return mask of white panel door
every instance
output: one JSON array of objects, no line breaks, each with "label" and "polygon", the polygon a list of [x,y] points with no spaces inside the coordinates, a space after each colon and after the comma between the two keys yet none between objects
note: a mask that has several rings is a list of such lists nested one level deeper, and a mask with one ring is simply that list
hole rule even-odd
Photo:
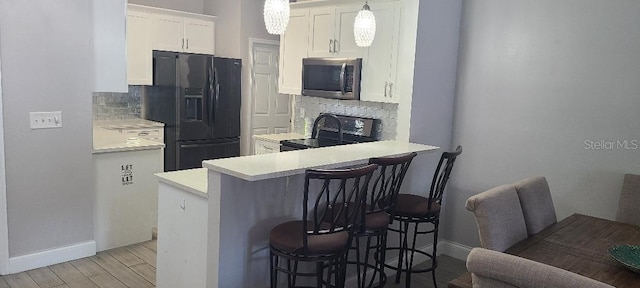
[{"label": "white panel door", "polygon": [[[252,74],[252,119],[251,140],[254,135],[265,134],[286,133],[290,132],[291,124],[291,96],[278,93],[277,85],[278,81],[278,63],[279,53],[278,46],[258,43],[254,43],[252,50],[252,57],[253,61]],[[251,147],[256,147],[252,143]]]},{"label": "white panel door", "polygon": [[302,59],[308,55],[309,21],[309,9],[291,9],[290,20],[286,31],[280,38],[279,93],[301,95],[301,83]]},{"label": "white panel door", "polygon": [[214,22],[195,19],[184,18],[184,27],[185,47],[185,51],[191,53],[207,54],[214,55]]},{"label": "white panel door", "polygon": [[326,57],[335,56],[334,45],[334,35],[335,21],[334,15],[335,11],[333,7],[324,7],[320,8],[311,8],[309,11],[310,22],[309,49],[309,57]]},{"label": "white panel door", "polygon": [[353,5],[349,6],[342,6],[336,7],[335,14],[335,37],[334,41],[337,41],[335,45],[336,47],[336,56],[343,58],[361,58],[363,54],[363,48],[357,46],[354,37],[353,29],[355,18],[362,7],[361,5]]},{"label": "white panel door", "polygon": [[154,14],[152,25],[152,49],[155,50],[179,52],[183,52],[185,45],[183,19],[180,17],[169,16],[169,15]]},{"label": "white panel door", "polygon": [[152,85],[152,54],[150,29],[151,21],[151,14],[128,10],[127,15],[126,34],[127,48],[127,83],[130,85]]}]

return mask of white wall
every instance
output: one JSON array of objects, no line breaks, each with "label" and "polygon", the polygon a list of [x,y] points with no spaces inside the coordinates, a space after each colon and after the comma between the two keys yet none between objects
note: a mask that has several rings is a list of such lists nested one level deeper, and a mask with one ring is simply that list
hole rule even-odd
[{"label": "white wall", "polygon": [[249,66],[249,38],[265,39],[270,40],[279,40],[279,36],[268,34],[264,25],[262,12],[264,0],[239,0],[235,1],[221,0],[205,0],[205,13],[217,16],[216,25],[216,56],[221,57],[238,58],[242,59],[242,96],[241,119],[241,152],[244,156],[250,154],[250,125],[251,117],[250,113],[251,105],[249,97],[251,71]]},{"label": "white wall", "polygon": [[128,0],[129,3],[149,6],[162,8],[175,10],[202,14],[204,11],[204,0]]},{"label": "white wall", "polygon": [[403,192],[428,196],[432,177],[442,151],[447,151],[453,146],[451,142],[457,62],[457,56],[462,0],[424,0],[420,1],[412,100],[410,123],[410,132],[409,141],[417,143],[422,143],[441,147],[441,151],[425,156],[419,156],[413,161],[403,184]]},{"label": "white wall", "polygon": [[494,186],[534,175],[547,176],[559,219],[574,213],[581,213],[610,219],[614,217],[624,172],[640,174],[640,149],[586,150],[584,140],[640,140],[640,56],[640,1],[582,0],[538,0],[485,0],[464,2],[463,24],[453,142],[465,144],[465,150],[456,165],[446,205],[446,217],[451,225],[444,225],[445,238],[468,245],[478,245],[477,230],[471,213],[464,209],[465,198]]},{"label": "white wall", "polygon": [[[91,121],[92,49],[91,42],[92,36],[91,9],[89,1],[56,1],[35,0],[31,1],[0,1],[0,50],[2,61],[2,92],[6,166],[9,243],[9,256],[12,257],[93,240],[93,187]],[[29,125],[29,111],[51,111],[62,110],[64,128],[56,129],[30,130]]]}]

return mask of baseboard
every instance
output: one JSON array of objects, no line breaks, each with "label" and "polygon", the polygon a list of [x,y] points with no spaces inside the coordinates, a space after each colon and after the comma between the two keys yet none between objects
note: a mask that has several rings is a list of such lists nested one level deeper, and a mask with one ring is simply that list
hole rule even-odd
[{"label": "baseboard", "polygon": [[96,241],[88,241],[68,246],[53,249],[15,257],[9,258],[8,274],[12,274],[43,267],[82,258],[92,256],[96,254]]},{"label": "baseboard", "polygon": [[[445,240],[443,241],[439,241],[438,246],[437,255],[441,255],[443,254],[460,260],[465,261],[472,248],[461,244]],[[422,254],[416,253],[414,259],[413,266],[416,266],[430,259]],[[347,279],[345,287],[357,287],[357,275],[353,275],[353,276]],[[431,253],[433,245],[429,244],[418,249],[419,250],[427,253]],[[393,258],[386,263],[391,266],[397,266],[398,262],[398,257]],[[385,270],[386,275],[391,275],[396,274],[394,270],[387,268]]]},{"label": "baseboard", "polygon": [[438,250],[438,254],[444,254],[452,257],[466,262],[467,257],[470,252],[472,248],[468,246],[446,240],[439,242]]}]

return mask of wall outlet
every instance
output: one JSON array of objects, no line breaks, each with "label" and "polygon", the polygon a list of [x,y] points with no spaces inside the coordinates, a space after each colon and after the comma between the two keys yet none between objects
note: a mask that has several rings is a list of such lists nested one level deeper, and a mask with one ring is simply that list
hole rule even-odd
[{"label": "wall outlet", "polygon": [[62,128],[62,111],[53,111],[51,112],[30,112],[30,128],[33,129]]}]

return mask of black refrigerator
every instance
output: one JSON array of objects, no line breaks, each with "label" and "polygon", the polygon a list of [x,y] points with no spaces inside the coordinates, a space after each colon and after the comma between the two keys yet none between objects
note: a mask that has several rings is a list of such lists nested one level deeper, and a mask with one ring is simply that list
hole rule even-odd
[{"label": "black refrigerator", "polygon": [[165,129],[164,171],[170,171],[202,167],[203,160],[240,156],[240,141],[241,69],[241,59],[220,58],[207,55],[154,51],[153,56],[153,86],[147,86],[141,96],[141,114],[143,118],[164,123]]}]

